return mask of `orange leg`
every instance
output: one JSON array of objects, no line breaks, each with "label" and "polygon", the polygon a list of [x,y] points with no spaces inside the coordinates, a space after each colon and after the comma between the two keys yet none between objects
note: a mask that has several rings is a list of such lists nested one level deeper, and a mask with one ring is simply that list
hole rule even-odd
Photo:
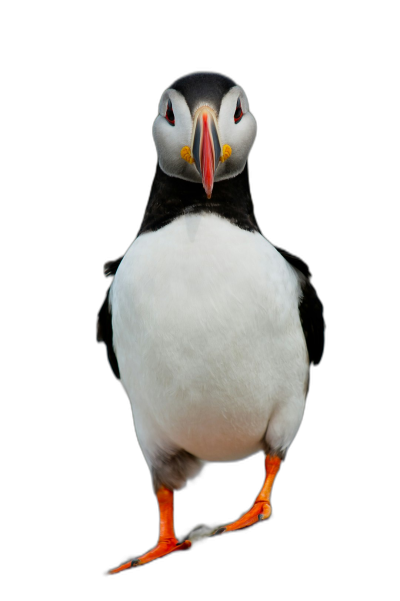
[{"label": "orange leg", "polygon": [[140,565],[144,564],[164,556],[174,551],[189,549],[192,543],[188,540],[184,540],[181,544],[175,537],[173,521],[173,492],[162,485],[157,493],[157,498],[159,506],[160,516],[160,531],[158,543],[153,549],[135,559],[129,561],[108,572],[112,574]]},{"label": "orange leg", "polygon": [[263,486],[251,509],[247,512],[239,519],[225,526],[219,527],[211,535],[221,534],[228,531],[232,531],[247,527],[259,521],[267,519],[271,514],[270,497],[273,483],[280,466],[281,461],[278,457],[267,455],[265,460],[266,472],[266,478]]}]

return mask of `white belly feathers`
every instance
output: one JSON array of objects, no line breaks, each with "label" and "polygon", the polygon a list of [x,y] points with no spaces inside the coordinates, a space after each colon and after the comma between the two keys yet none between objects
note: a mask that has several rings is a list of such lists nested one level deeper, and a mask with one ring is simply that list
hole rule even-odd
[{"label": "white belly feathers", "polygon": [[244,457],[258,450],[265,434],[269,445],[287,449],[295,436],[303,415],[308,367],[307,351],[298,313],[299,283],[294,271],[270,243],[257,233],[249,233],[214,214],[198,214],[180,217],[158,231],[143,234],[131,245],[116,274],[110,294],[114,344],[122,381],[131,401],[138,438],[147,460],[160,449],[183,449],[204,460],[230,460]]}]

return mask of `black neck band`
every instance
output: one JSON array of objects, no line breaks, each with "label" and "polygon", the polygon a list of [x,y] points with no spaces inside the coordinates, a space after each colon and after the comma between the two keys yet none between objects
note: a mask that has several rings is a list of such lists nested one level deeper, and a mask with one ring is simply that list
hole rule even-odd
[{"label": "black neck band", "polygon": [[255,231],[260,232],[254,214],[248,178],[248,170],[247,163],[242,173],[233,178],[214,183],[212,198],[208,200],[202,185],[170,176],[164,173],[158,165],[141,227],[138,235],[148,232],[158,230],[172,221],[176,218],[185,214],[192,214],[204,212],[217,214],[227,219],[239,227],[248,231]]}]

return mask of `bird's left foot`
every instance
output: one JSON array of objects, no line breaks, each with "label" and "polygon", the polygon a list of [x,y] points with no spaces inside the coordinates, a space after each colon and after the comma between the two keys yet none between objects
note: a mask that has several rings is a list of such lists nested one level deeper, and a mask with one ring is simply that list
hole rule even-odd
[{"label": "bird's left foot", "polygon": [[240,518],[232,523],[216,528],[211,534],[211,536],[221,534],[225,532],[237,530],[248,527],[259,521],[265,520],[269,518],[271,514],[271,504],[267,501],[256,501],[251,509]]}]

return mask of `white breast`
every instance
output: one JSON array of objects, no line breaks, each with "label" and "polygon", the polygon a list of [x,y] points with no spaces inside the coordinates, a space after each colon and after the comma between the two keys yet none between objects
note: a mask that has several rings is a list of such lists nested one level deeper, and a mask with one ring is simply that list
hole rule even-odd
[{"label": "white breast", "polygon": [[244,231],[219,216],[198,214],[181,217],[159,230],[142,235],[131,245],[116,274],[110,296],[112,311],[114,344],[123,384],[131,401],[138,438],[147,459],[159,448],[183,449],[204,460],[228,460],[246,456],[258,449],[268,427],[268,437],[283,448],[289,445],[296,433],[303,414],[305,395],[304,389],[308,371],[307,351],[298,313],[299,283],[294,271],[270,243],[259,234]]}]

